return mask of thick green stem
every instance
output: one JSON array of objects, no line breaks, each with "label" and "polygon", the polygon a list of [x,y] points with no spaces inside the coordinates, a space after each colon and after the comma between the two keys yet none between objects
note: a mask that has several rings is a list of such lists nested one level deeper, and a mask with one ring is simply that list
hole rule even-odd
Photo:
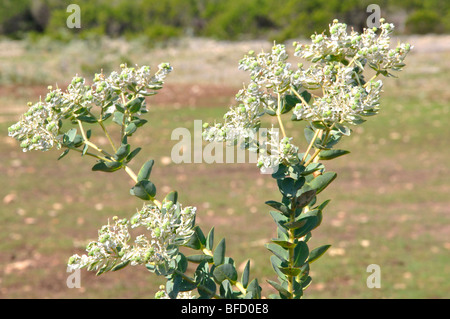
[{"label": "thick green stem", "polygon": [[112,155],[100,148],[96,145],[88,140],[81,121],[79,120],[77,120],[83,139],[83,143],[94,149],[100,153],[110,158],[112,158]]},{"label": "thick green stem", "polygon": [[[98,156],[94,154],[89,153],[89,155],[105,161],[111,161],[112,155],[101,149],[96,145],[88,140],[83,128],[81,121],[78,120],[78,122],[84,142],[87,145],[91,147],[97,151],[103,154],[108,157],[106,157]],[[125,165],[123,165],[123,167],[126,172],[132,179],[136,184],[138,181],[137,176],[131,168]],[[161,202],[155,199],[151,199],[151,200],[154,204],[160,208],[162,207],[162,206]]]},{"label": "thick green stem", "polygon": [[372,81],[376,78],[377,78],[380,73],[378,72],[373,76],[372,77],[372,78],[367,81],[363,86],[364,89],[371,81]]},{"label": "thick green stem", "polygon": [[[84,152],[84,155],[87,155],[95,158],[100,160],[107,161],[111,161],[111,160],[105,157],[88,152]],[[83,153],[83,151],[74,147],[67,147],[68,149],[81,153]]]},{"label": "thick green stem", "polygon": [[[313,137],[308,146],[307,150],[306,150],[301,162],[302,165],[305,161],[310,151],[313,146],[313,145],[319,134],[322,130],[318,129],[317,129]],[[307,166],[306,164],[305,166]]]},{"label": "thick green stem", "polygon": [[[294,284],[295,276],[289,275],[287,276],[288,280],[288,291],[290,294],[290,299],[294,299]],[[294,197],[291,201],[291,207],[290,211],[289,222],[295,222],[296,200]],[[289,249],[288,247],[289,255],[288,266],[292,268],[294,267],[295,249],[295,247],[290,247]],[[290,229],[288,230],[289,242],[291,243],[295,243],[295,236],[294,229]]]},{"label": "thick green stem", "polygon": [[102,129],[110,143],[115,153],[116,151],[117,153],[117,148],[116,148],[114,143],[106,128],[101,120],[98,121],[98,122],[100,125]]},{"label": "thick green stem", "polygon": [[[294,295],[294,283],[295,277],[291,275],[289,275],[287,276],[288,280],[288,291],[290,294],[290,299],[292,299]],[[290,248],[289,249],[289,259],[288,264],[289,262],[289,267],[293,267],[294,265],[294,248],[292,247]],[[289,242],[294,243],[295,238],[293,230],[289,230]],[[290,220],[292,221],[295,219],[291,218]]]},{"label": "thick green stem", "polygon": [[[121,138],[123,138],[125,134],[125,119],[127,115],[127,110],[125,109],[125,113],[123,115],[121,129]],[[124,108],[125,108],[126,102],[126,99],[124,93],[121,93],[121,97]]]},{"label": "thick green stem", "polygon": [[305,106],[309,107],[309,105],[305,100],[294,88],[295,87],[291,87],[291,91],[301,100],[304,105]]}]

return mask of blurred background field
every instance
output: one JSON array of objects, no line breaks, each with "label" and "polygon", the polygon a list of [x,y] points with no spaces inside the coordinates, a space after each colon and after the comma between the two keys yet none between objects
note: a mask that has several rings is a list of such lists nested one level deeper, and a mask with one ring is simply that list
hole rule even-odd
[{"label": "blurred background field", "polygon": [[[0,190],[0,298],[152,298],[163,280],[141,268],[132,267],[97,277],[92,273],[81,271],[81,289],[67,289],[66,261],[73,253],[83,253],[86,243],[96,238],[98,228],[113,216],[129,217],[143,204],[127,192],[132,185],[125,173],[106,174],[90,171],[94,161],[72,154],[57,162],[59,151],[23,153],[14,139],[7,137],[7,127],[17,121],[29,101],[35,102],[45,96],[48,84],[64,88],[76,73],[91,79],[101,68],[106,73],[118,69],[120,63],[157,66],[160,62],[170,62],[174,68],[159,94],[148,99],[150,111],[146,117],[150,122],[131,140],[133,146],[143,146],[133,169],[152,157],[156,163],[152,175],[160,196],[173,189],[179,190],[181,203],[198,207],[198,223],[206,230],[214,225],[217,239],[226,237],[228,253],[242,269],[250,257],[253,275],[259,279],[265,296],[273,292],[264,280],[274,278],[265,244],[274,236],[273,222],[263,201],[279,198],[278,190],[269,176],[261,175],[254,164],[173,164],[170,159],[171,148],[177,143],[169,138],[176,127],[194,128],[194,120],[218,121],[234,101],[234,96],[247,80],[247,74],[237,69],[239,59],[250,50],[269,50],[274,40],[285,41],[290,49],[292,39],[303,41],[314,31],[321,32],[335,16],[358,29],[362,27],[368,15],[365,9],[368,3],[379,3],[385,18],[399,26],[395,37],[416,47],[406,59],[407,66],[397,79],[386,79],[381,114],[355,129],[352,136],[344,140],[342,148],[350,150],[351,154],[328,163],[327,168],[338,173],[338,179],[321,195],[321,199],[332,199],[321,226],[313,233],[312,246],[332,244],[326,255],[312,265],[313,282],[306,292],[306,298],[450,298],[450,214],[449,151],[450,71],[449,1],[308,1],[286,1],[282,7],[276,1],[141,1],[131,2],[43,1],[3,1],[0,5],[0,125],[0,176],[3,186]],[[81,6],[81,30],[69,29],[65,26],[67,4],[76,2]],[[367,268],[371,263],[381,266],[381,289],[370,289],[366,286]],[[299,142],[303,139],[303,123],[291,122],[287,128]]]}]

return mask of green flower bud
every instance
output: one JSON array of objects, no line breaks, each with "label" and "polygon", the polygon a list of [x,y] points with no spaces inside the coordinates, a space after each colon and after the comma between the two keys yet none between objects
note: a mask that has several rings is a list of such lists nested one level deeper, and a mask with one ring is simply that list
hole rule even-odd
[{"label": "green flower bud", "polygon": [[155,293],[155,299],[160,299],[164,297],[165,295],[165,291],[159,291]]},{"label": "green flower bud", "polygon": [[173,206],[173,202],[171,201],[169,201],[164,204],[164,208],[168,210],[169,209]]},{"label": "green flower bud", "polygon": [[322,116],[325,117],[329,117],[332,113],[332,111],[330,110],[325,112],[324,112]]},{"label": "green flower bud", "polygon": [[21,142],[20,147],[22,148],[26,148],[30,146],[30,142],[29,144],[28,140],[24,140],[26,141]]},{"label": "green flower bud", "polygon": [[101,237],[99,241],[101,242],[99,243],[105,243],[110,237],[110,235],[109,234],[105,234],[105,235]]}]

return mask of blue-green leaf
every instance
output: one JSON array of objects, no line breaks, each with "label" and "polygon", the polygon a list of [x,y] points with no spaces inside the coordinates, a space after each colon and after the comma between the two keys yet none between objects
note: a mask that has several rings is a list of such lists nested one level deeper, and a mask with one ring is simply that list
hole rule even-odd
[{"label": "blue-green leaf", "polygon": [[114,161],[110,162],[100,161],[99,162],[95,164],[92,168],[92,171],[113,172],[116,171],[122,167],[122,163]]},{"label": "blue-green leaf", "polygon": [[282,203],[274,201],[267,201],[264,203],[276,209],[282,213],[286,216],[289,216],[290,212],[288,207]]},{"label": "blue-green leaf", "polygon": [[320,175],[319,175],[309,182],[310,187],[314,189],[315,189],[317,194],[318,194],[324,189],[336,178],[337,174],[334,172],[326,172]]},{"label": "blue-green leaf", "polygon": [[303,241],[299,241],[294,249],[294,261],[293,265],[296,267],[302,267],[308,258],[309,254],[309,250],[307,244]]},{"label": "blue-green leaf", "polygon": [[325,245],[321,246],[312,250],[309,255],[308,262],[309,263],[311,263],[320,258],[328,249],[332,245]]},{"label": "blue-green leaf", "polygon": [[139,112],[145,99],[144,97],[138,97],[128,102],[125,106],[131,113],[134,113]]},{"label": "blue-green leaf", "polygon": [[177,202],[178,197],[178,193],[175,191],[170,191],[172,192],[168,193],[164,199],[164,202],[169,202],[169,201],[173,203],[174,204],[178,203]]},{"label": "blue-green leaf", "polygon": [[145,200],[149,200],[153,199],[156,194],[156,186],[151,182],[147,180],[140,180],[132,189],[131,187],[130,193],[135,196],[141,199]]},{"label": "blue-green leaf", "polygon": [[121,145],[117,151],[114,156],[114,159],[117,161],[121,161],[126,157],[127,157],[130,152],[130,145],[128,144],[124,144],[126,145]]},{"label": "blue-green leaf", "polygon": [[131,136],[137,129],[137,125],[135,123],[131,123],[127,125],[125,129],[125,133],[127,136]]},{"label": "blue-green leaf", "polygon": [[288,262],[287,261],[289,258],[289,251],[281,246],[277,244],[273,243],[270,243],[265,245],[267,249],[273,253],[275,255],[282,261]]},{"label": "blue-green leaf", "polygon": [[63,157],[67,155],[70,150],[71,149],[66,149],[58,158],[58,160],[62,159]]},{"label": "blue-green leaf", "polygon": [[224,263],[225,259],[226,246],[225,239],[222,239],[217,246],[214,251],[213,256],[214,263],[216,266],[220,265]]},{"label": "blue-green leaf", "polygon": [[195,255],[191,255],[186,257],[188,261],[195,263],[200,263],[204,261],[208,262],[209,264],[213,260],[211,256],[202,254],[199,254]]},{"label": "blue-green leaf", "polygon": [[138,181],[147,180],[149,179],[153,165],[154,165],[154,160],[149,160],[142,166],[138,174],[137,179]]},{"label": "blue-green leaf", "polygon": [[319,154],[319,159],[322,160],[329,160],[345,155],[350,153],[349,151],[345,150],[336,149],[332,149],[330,150],[322,150]]},{"label": "blue-green leaf", "polygon": [[203,249],[201,248],[205,246],[206,246],[206,239],[200,227],[199,226],[195,226],[194,229],[195,232],[194,233],[190,238],[189,240],[184,246],[197,250]]},{"label": "blue-green leaf", "polygon": [[221,283],[223,281],[227,279],[232,283],[234,284],[237,280],[237,272],[234,266],[231,264],[225,263],[227,264],[222,264],[214,268],[213,275],[217,282]]},{"label": "blue-green leaf", "polygon": [[210,250],[212,250],[214,243],[214,228],[213,226],[207,236],[206,241],[206,248]]},{"label": "blue-green leaf", "polygon": [[243,274],[242,272],[241,282],[244,288],[247,288],[249,282],[250,272],[250,260],[248,260],[244,269]]},{"label": "blue-green leaf", "polygon": [[291,293],[289,293],[286,289],[282,287],[282,285],[276,282],[271,280],[267,280],[268,283],[273,287],[282,295],[286,298],[290,298],[291,297]]},{"label": "blue-green leaf", "polygon": [[125,160],[127,163],[131,161],[141,150],[141,148],[139,147],[130,152],[126,158],[126,160]]},{"label": "blue-green leaf", "polygon": [[260,287],[257,279],[255,277],[255,279],[251,281],[247,288],[247,293],[245,297],[245,299],[260,299],[261,297],[261,287]]}]

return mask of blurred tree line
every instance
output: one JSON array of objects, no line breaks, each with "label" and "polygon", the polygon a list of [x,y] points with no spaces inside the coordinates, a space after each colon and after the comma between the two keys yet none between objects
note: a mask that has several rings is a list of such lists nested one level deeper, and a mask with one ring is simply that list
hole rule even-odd
[{"label": "blurred tree line", "polygon": [[[76,34],[81,37],[93,35],[107,35],[113,37],[121,36],[130,37],[141,35],[153,40],[161,40],[182,36],[193,36],[210,37],[218,39],[231,39],[266,38],[280,41],[301,36],[307,36],[315,31],[319,32],[327,28],[332,19],[337,18],[354,27],[359,31],[366,26],[366,20],[370,13],[366,12],[367,5],[374,3],[378,4],[382,11],[382,17],[395,23],[401,33],[446,33],[450,31],[450,1],[446,0],[279,0],[101,0],[94,1],[84,0],[1,0],[0,5],[0,34],[14,38],[21,38],[29,34],[43,34],[58,39],[70,39]],[[67,11],[67,6],[72,3],[77,4],[81,7],[81,29],[68,29],[65,22],[71,13]]]}]

